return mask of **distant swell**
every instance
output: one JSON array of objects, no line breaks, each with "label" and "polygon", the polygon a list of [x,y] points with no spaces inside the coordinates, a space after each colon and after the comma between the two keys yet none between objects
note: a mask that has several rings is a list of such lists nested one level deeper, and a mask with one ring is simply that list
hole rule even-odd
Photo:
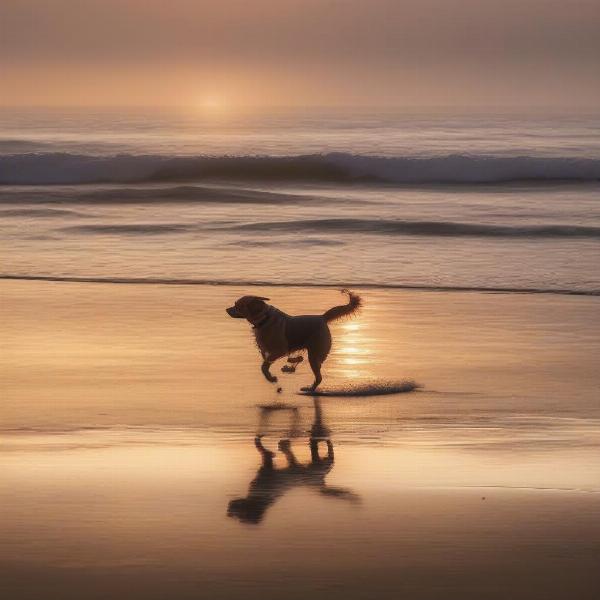
[{"label": "distant swell", "polygon": [[[495,238],[579,238],[600,239],[600,227],[561,224],[517,226],[427,221],[405,221],[385,219],[332,218],[285,221],[265,221],[243,224],[232,224],[225,222],[208,224],[188,222],[184,223],[101,223],[61,227],[58,231],[66,233],[101,235],[148,235],[188,233],[206,231],[263,233],[272,236],[278,233],[291,234],[325,233],[330,234],[368,234],[390,236],[470,237]],[[264,240],[240,240],[231,243],[241,245],[266,245]],[[324,244],[344,244],[342,240],[328,240],[324,238],[302,238],[305,240],[323,240]],[[273,243],[278,241],[269,238],[268,242]],[[288,240],[292,245],[295,240]]]},{"label": "distant swell", "polygon": [[0,156],[0,184],[72,184],[109,182],[114,183],[216,180],[233,181],[237,180],[274,182],[279,181],[352,182],[368,181],[402,184],[422,184],[445,183],[459,184],[522,181],[542,182],[557,181],[600,181],[600,159],[564,157],[547,158],[527,156],[509,157],[452,155],[422,158],[402,156],[393,157],[371,156],[336,153],[294,156],[199,156],[193,157],[125,154],[113,156],[98,156],[64,153],[23,153]]},{"label": "distant swell", "polygon": [[[290,194],[261,190],[243,189],[239,187],[222,187],[194,185],[142,186],[108,186],[98,189],[83,188],[69,184],[69,187],[37,188],[27,188],[0,190],[0,205],[39,204],[87,204],[106,205],[149,204],[274,204],[278,205],[289,204],[311,204],[321,202],[320,198],[297,194]],[[344,204],[358,204],[362,201],[345,199]]]},{"label": "distant swell", "polygon": [[64,227],[59,230],[63,232],[70,232],[84,234],[113,235],[156,235],[174,233],[179,233],[189,231],[190,227],[184,224],[172,223],[174,224],[164,223],[155,224],[151,223],[144,224],[101,224],[87,225]]},{"label": "distant swell", "polygon": [[330,288],[345,288],[417,290],[440,292],[478,292],[564,295],[587,296],[600,296],[600,289],[584,290],[573,288],[543,288],[499,286],[460,286],[394,283],[350,282],[341,282],[321,283],[313,281],[295,281],[287,282],[267,280],[249,280],[149,277],[140,278],[130,277],[66,276],[6,274],[0,274],[0,280],[37,281],[68,283],[125,284],[136,285],[171,285],[194,286],[259,287]]},{"label": "distant swell", "polygon": [[4,209],[0,209],[0,217],[17,217],[40,218],[48,218],[59,217],[57,218],[70,217],[87,218],[88,215],[71,210],[55,208],[47,208],[43,207],[39,208],[35,208],[25,207],[26,208]]},{"label": "distant swell", "polygon": [[228,228],[240,231],[246,231],[271,233],[279,231],[288,233],[299,232],[364,233],[391,235],[465,237],[518,237],[541,238],[585,238],[600,239],[600,227],[572,225],[540,225],[518,226],[426,221],[408,221],[377,219],[337,218],[335,219],[321,219],[254,223],[233,226]]}]

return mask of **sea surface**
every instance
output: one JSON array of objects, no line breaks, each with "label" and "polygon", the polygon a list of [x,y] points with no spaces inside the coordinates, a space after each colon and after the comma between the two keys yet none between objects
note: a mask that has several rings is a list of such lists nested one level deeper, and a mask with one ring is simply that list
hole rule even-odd
[{"label": "sea surface", "polygon": [[205,113],[200,110],[3,110],[0,114],[0,229],[3,277],[149,282],[331,285],[501,290],[599,295],[600,287],[600,116],[591,114],[426,114],[375,109]]}]

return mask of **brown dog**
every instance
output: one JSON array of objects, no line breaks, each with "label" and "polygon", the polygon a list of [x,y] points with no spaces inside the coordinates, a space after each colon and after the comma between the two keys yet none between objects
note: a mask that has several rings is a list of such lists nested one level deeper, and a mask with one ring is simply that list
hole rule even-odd
[{"label": "brown dog", "polygon": [[268,381],[276,382],[277,378],[270,373],[270,366],[276,360],[297,351],[307,350],[309,362],[315,377],[314,385],[301,389],[313,392],[322,381],[321,366],[327,357],[331,348],[331,336],[328,323],[345,316],[355,313],[361,305],[361,297],[347,290],[342,290],[350,299],[346,305],[333,307],[321,315],[291,316],[266,303],[268,298],[253,296],[244,296],[237,300],[234,305],[226,310],[232,318],[245,318],[252,324],[256,342],[263,358],[262,372]]}]

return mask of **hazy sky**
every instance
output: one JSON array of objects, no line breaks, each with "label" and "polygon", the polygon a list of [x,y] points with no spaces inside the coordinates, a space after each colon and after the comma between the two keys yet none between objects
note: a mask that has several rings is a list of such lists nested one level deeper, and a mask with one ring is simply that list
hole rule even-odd
[{"label": "hazy sky", "polygon": [[600,0],[79,0],[0,0],[0,104],[189,105],[221,102],[231,106],[260,105],[387,105],[410,106],[465,105],[529,106],[533,105],[600,106]]}]

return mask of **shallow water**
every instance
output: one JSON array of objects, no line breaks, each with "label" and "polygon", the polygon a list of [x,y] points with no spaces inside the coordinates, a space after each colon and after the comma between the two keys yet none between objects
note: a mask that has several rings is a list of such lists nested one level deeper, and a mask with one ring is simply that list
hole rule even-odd
[{"label": "shallow water", "polygon": [[[109,279],[213,281],[359,285],[488,288],[600,293],[600,192],[598,186],[571,186],[544,189],[509,186],[491,190],[438,188],[426,190],[289,188],[264,191],[186,186],[183,198],[178,197],[180,187],[87,188],[12,189],[0,193],[2,219],[3,273],[18,276],[60,276]],[[133,201],[122,199],[135,190]]]}]

